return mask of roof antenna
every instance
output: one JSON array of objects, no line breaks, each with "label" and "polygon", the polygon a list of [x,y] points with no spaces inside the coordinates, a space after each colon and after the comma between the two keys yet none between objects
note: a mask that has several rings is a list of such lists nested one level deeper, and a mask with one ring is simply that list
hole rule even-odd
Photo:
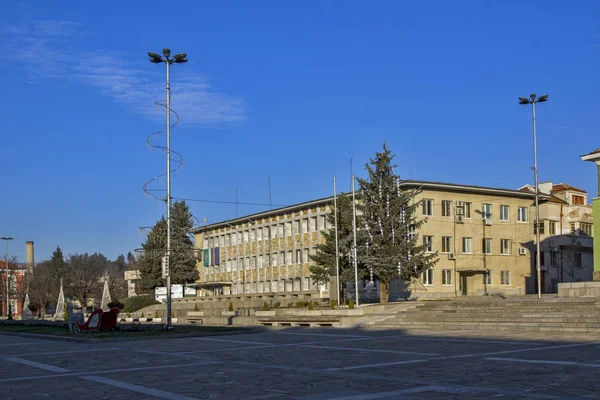
[{"label": "roof antenna", "polygon": [[416,145],[416,141],[413,142],[414,158],[414,179],[417,180],[417,158]]},{"label": "roof antenna", "polygon": [[353,149],[352,151],[350,161],[350,168],[351,184],[352,184],[353,179],[354,181],[353,174]]},{"label": "roof antenna", "polygon": [[269,197],[270,210],[274,209],[273,208],[272,203],[272,199],[271,184],[270,177],[268,177],[268,181]]},{"label": "roof antenna", "polygon": [[238,218],[238,189],[236,186],[236,200],[235,204],[236,208],[236,218]]}]

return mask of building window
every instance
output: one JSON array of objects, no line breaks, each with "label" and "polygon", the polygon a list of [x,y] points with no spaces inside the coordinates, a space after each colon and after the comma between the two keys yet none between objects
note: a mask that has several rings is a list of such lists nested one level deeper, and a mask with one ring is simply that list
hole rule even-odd
[{"label": "building window", "polygon": [[550,265],[557,265],[557,253],[555,252],[550,252]]},{"label": "building window", "polygon": [[277,260],[277,255],[278,254],[275,253],[271,254],[270,259],[271,257],[272,266],[275,267],[278,265]]},{"label": "building window", "polygon": [[577,234],[576,228],[576,224],[573,222],[572,222],[569,224],[570,228],[570,233],[573,235]]},{"label": "building window", "polygon": [[472,252],[472,238],[470,237],[463,237],[462,242],[462,252],[466,254],[471,254]]},{"label": "building window", "polygon": [[556,222],[554,221],[549,221],[549,232],[551,235],[555,235],[556,233]]},{"label": "building window", "polygon": [[577,268],[581,268],[582,266],[582,254],[580,253],[575,253],[575,267]]},{"label": "building window", "polygon": [[255,235],[255,230],[250,230],[249,235],[249,240],[250,242],[254,242],[256,240]]},{"label": "building window", "polygon": [[584,196],[574,195],[572,195],[572,204],[575,205],[584,205]]},{"label": "building window", "polygon": [[248,231],[244,231],[243,234],[243,243],[247,243],[249,238],[249,234]]},{"label": "building window", "polygon": [[308,231],[308,219],[302,219],[301,222],[302,233],[307,233]]},{"label": "building window", "polygon": [[482,218],[485,219],[491,219],[491,212],[492,208],[491,204],[482,204]]},{"label": "building window", "polygon": [[426,252],[433,252],[433,236],[423,236],[423,242],[425,249]]},{"label": "building window", "polygon": [[208,243],[208,239],[204,238],[206,239],[203,239],[203,248],[205,248],[205,249],[209,247]]},{"label": "building window", "polygon": [[320,216],[319,217],[319,231],[324,231],[326,228],[326,216],[324,215]]},{"label": "building window", "polygon": [[540,221],[542,222],[536,223],[534,225],[534,233],[537,234],[539,228],[539,233],[540,235],[544,235],[544,221]]},{"label": "building window", "polygon": [[527,214],[528,216],[528,212],[527,207],[518,207],[518,222],[526,222],[528,221]]},{"label": "building window", "polygon": [[444,269],[443,271],[442,269],[442,285],[445,286],[451,286],[452,284],[452,270],[448,269]]},{"label": "building window", "polygon": [[492,278],[493,276],[492,271],[488,270],[486,270],[483,276],[483,280],[484,284],[485,285],[489,286],[493,284],[493,280]]},{"label": "building window", "polygon": [[509,221],[509,206],[507,205],[501,205],[500,208],[500,220],[503,221]]},{"label": "building window", "polygon": [[286,222],[285,225],[285,235],[287,236],[291,236],[292,232],[292,223],[290,222]]},{"label": "building window", "polygon": [[511,276],[510,271],[501,271],[501,285],[506,286],[510,286],[511,284]]},{"label": "building window", "polygon": [[284,237],[284,224],[282,223],[277,225],[277,237],[280,238]]},{"label": "building window", "polygon": [[303,249],[302,258],[302,262],[304,263],[308,263],[309,261],[309,254],[308,249]]},{"label": "building window", "polygon": [[492,254],[492,239],[490,238],[484,238],[483,241],[483,253],[486,254]]},{"label": "building window", "polygon": [[302,262],[302,251],[300,250],[296,250],[296,264],[301,264]]},{"label": "building window", "polygon": [[592,227],[593,225],[589,223],[580,223],[580,228],[581,234],[588,236],[591,236],[592,234]]},{"label": "building window", "polygon": [[309,228],[310,232],[315,232],[317,228],[317,221],[316,217],[311,217],[309,221],[310,223]]},{"label": "building window", "polygon": [[268,240],[269,238],[269,227],[264,227],[263,230],[263,236],[264,240]]},{"label": "building window", "polygon": [[286,259],[286,263],[289,265],[293,264],[292,253],[292,251],[288,251],[287,254]]},{"label": "building window", "polygon": [[292,222],[292,234],[295,235],[300,233],[300,221],[298,220]]},{"label": "building window", "polygon": [[433,200],[429,199],[424,199],[422,200],[423,208],[423,215],[426,216],[433,216]]},{"label": "building window", "polygon": [[448,236],[443,236],[442,239],[442,253],[451,253],[452,251],[452,237]]},{"label": "building window", "polygon": [[423,272],[423,284],[427,286],[435,285],[434,284],[434,270],[432,269],[428,269],[424,271]]},{"label": "building window", "polygon": [[471,202],[465,202],[464,205],[464,218],[469,218],[470,220],[471,216],[472,204]]},{"label": "building window", "polygon": [[452,217],[452,201],[444,200],[442,202],[442,216],[445,217]]},{"label": "building window", "polygon": [[270,230],[270,238],[273,239],[277,238],[277,225],[271,225]]},{"label": "building window", "polygon": [[501,254],[504,255],[510,255],[510,240],[508,239],[501,239]]}]

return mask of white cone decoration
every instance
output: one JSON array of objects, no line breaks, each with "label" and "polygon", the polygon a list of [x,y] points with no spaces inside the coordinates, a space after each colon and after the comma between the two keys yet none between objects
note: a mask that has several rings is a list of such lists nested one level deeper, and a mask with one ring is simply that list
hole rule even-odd
[{"label": "white cone decoration", "polygon": [[101,304],[100,308],[105,311],[108,311],[108,303],[112,302],[111,301],[111,298],[109,290],[108,281],[108,276],[106,276],[103,291]]},{"label": "white cone decoration", "polygon": [[58,299],[57,304],[56,311],[53,318],[54,321],[61,320],[65,319],[64,318],[65,304],[64,292],[63,291],[62,282],[61,285]]},{"label": "white cone decoration", "polygon": [[23,307],[22,315],[22,319],[24,320],[28,320],[33,318],[33,314],[32,313],[29,309],[29,306],[30,302],[28,293],[27,292]]}]

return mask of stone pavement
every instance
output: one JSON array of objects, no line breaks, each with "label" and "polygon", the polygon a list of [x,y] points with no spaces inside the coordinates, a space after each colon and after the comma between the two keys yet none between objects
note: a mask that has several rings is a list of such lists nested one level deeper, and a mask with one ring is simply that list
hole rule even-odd
[{"label": "stone pavement", "polygon": [[147,399],[158,398],[174,400],[203,399],[295,399],[309,400],[424,399],[484,399],[497,397],[504,399],[579,399],[600,398],[600,336],[596,334],[532,333],[497,333],[470,331],[453,332],[343,330],[337,329],[286,329],[251,334],[171,339],[151,339],[128,341],[108,340],[104,343],[82,343],[13,336],[0,334],[0,399]]}]

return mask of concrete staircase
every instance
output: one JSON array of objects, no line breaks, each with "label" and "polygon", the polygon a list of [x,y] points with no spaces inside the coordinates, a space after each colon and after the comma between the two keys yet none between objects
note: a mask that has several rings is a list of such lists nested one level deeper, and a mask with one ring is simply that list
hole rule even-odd
[{"label": "concrete staircase", "polygon": [[571,298],[567,299],[551,297],[539,299],[533,297],[503,298],[482,298],[463,300],[414,302],[419,305],[411,310],[402,311],[383,319],[366,323],[362,328],[373,329],[414,329],[437,330],[471,330],[522,331],[577,332],[593,332],[600,333],[600,301],[595,298]]}]

